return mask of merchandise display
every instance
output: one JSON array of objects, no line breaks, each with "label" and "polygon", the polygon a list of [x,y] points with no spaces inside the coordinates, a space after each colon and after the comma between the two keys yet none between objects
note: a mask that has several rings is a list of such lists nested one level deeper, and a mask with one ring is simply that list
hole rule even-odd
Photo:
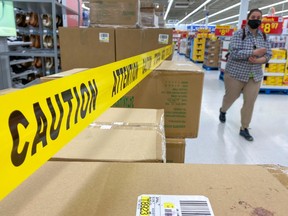
[{"label": "merchandise display", "polygon": [[40,1],[28,2],[14,0],[13,2],[15,9],[15,19],[17,31],[17,37],[13,38],[8,38],[9,52],[6,54],[10,56],[12,87],[23,88],[36,84],[37,78],[51,74],[58,73],[61,69],[59,51],[59,44],[58,27],[63,26],[62,16],[69,14],[77,15],[78,13],[57,2],[51,0],[44,3]]},{"label": "merchandise display", "polygon": [[221,41],[216,39],[207,39],[205,45],[205,53],[203,65],[203,68],[211,70],[218,70],[219,59],[220,51],[220,47]]}]

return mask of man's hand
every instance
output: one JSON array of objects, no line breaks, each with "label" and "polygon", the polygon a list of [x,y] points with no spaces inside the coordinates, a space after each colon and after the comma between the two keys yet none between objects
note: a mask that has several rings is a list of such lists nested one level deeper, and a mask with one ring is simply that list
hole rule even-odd
[{"label": "man's hand", "polygon": [[266,48],[259,48],[254,50],[253,51],[253,55],[255,56],[259,56],[260,57],[266,54],[267,50]]}]

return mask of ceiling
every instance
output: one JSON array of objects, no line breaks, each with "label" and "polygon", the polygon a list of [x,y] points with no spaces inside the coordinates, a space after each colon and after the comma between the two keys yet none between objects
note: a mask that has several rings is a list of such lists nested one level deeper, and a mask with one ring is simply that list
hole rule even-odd
[{"label": "ceiling", "polygon": [[[184,17],[197,8],[207,0],[174,0],[169,13],[168,14],[166,21],[171,20],[182,20]],[[215,13],[238,3],[242,0],[213,0],[207,4],[206,9],[202,8],[197,12],[193,15],[185,20],[180,24],[189,24],[205,17],[207,11],[211,15]],[[275,3],[283,1],[284,0],[249,0],[249,10],[253,8],[259,8]],[[239,14],[240,6],[238,6],[227,11],[213,17],[209,18],[209,23],[214,21],[235,15]],[[283,4],[279,4],[281,5],[274,6],[276,12],[284,10],[288,10],[288,0]],[[153,0],[154,2],[164,6],[165,10],[167,9],[168,5],[168,0]],[[239,17],[235,17],[235,18],[220,22],[215,24],[223,24],[228,22],[237,21]],[[268,14],[269,8],[262,10],[263,14]],[[288,15],[288,11],[284,13],[276,14],[281,16]],[[197,24],[205,23],[205,19],[204,21]]]}]

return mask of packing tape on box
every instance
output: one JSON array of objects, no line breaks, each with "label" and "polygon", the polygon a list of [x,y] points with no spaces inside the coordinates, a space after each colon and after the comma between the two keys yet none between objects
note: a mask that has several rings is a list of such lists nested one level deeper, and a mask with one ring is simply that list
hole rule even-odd
[{"label": "packing tape on box", "polygon": [[0,135],[1,139],[0,156],[0,200],[2,199],[55,154],[60,149],[108,108],[111,106],[134,87],[160,64],[164,60],[172,54],[172,46],[170,45],[165,47],[123,60],[81,72],[65,77],[0,96]]}]

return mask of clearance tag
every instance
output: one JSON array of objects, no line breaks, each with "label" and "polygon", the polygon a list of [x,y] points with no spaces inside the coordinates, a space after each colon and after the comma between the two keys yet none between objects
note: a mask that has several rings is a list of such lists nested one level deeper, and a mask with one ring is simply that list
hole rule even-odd
[{"label": "clearance tag", "polygon": [[0,200],[2,199],[55,154],[59,150],[92,122],[100,115],[134,87],[164,60],[172,54],[172,45],[120,61],[84,71],[66,77],[60,78],[24,89],[0,96],[0,135],[1,139],[0,150]]},{"label": "clearance tag", "polygon": [[197,215],[214,216],[212,208],[208,198],[204,196],[182,196],[160,195],[142,195],[138,197],[137,205],[136,216],[164,216]]}]

